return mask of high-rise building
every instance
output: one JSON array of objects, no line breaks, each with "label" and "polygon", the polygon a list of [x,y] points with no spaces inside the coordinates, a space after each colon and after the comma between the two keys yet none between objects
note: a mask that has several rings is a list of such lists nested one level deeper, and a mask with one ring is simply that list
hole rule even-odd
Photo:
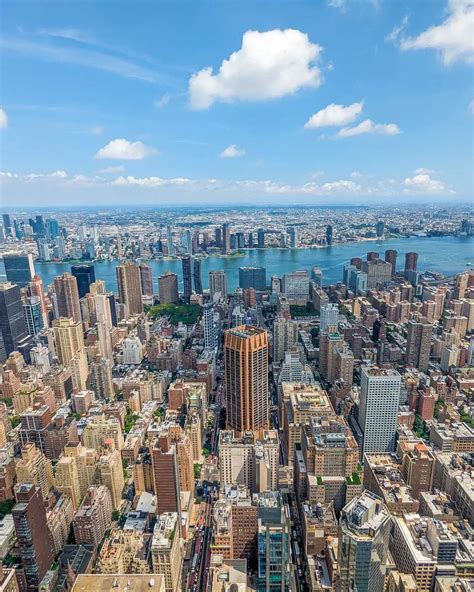
[{"label": "high-rise building", "polygon": [[192,280],[191,263],[191,259],[190,255],[185,255],[187,256],[182,257],[182,262],[183,284],[183,299],[185,304],[189,304],[192,293]]},{"label": "high-rise building", "polygon": [[48,219],[47,232],[48,236],[53,240],[58,237],[60,233],[60,229],[59,225],[58,220],[50,218],[52,219]]},{"label": "high-rise building", "polygon": [[337,330],[337,327],[329,325],[328,330],[320,333],[319,342],[320,349],[319,360],[319,370],[324,379],[332,384],[336,379],[336,351],[343,347],[344,342],[343,337]]},{"label": "high-rise building", "polygon": [[178,280],[177,275],[171,272],[167,271],[162,275],[158,277],[158,281],[159,295],[160,303],[165,304],[174,304],[178,303],[179,299],[178,288]]},{"label": "high-rise building", "polygon": [[405,359],[406,365],[415,367],[422,371],[426,371],[429,365],[433,327],[430,323],[420,321],[410,320],[408,323],[408,332]]},{"label": "high-rise building", "polygon": [[266,288],[266,269],[263,267],[254,267],[251,266],[247,267],[239,267],[239,288],[244,289],[252,288],[258,291],[264,291]]},{"label": "high-rise building", "polygon": [[38,591],[40,583],[54,558],[52,552],[52,543],[47,524],[46,512],[39,488],[31,484],[21,484],[15,486],[15,497],[17,502],[12,511],[13,518],[26,584],[26,590],[31,591]]},{"label": "high-rise building", "polygon": [[268,336],[265,330],[252,326],[243,325],[226,331],[224,344],[225,382],[226,403],[228,427],[240,433],[247,430],[254,431],[260,431],[268,428],[269,417],[268,366]]},{"label": "high-rise building", "polygon": [[339,527],[339,534],[336,587],[337,592],[350,592],[354,590],[361,592],[380,592],[384,589],[391,523],[390,514],[380,499],[369,491],[364,491],[361,495],[351,500],[342,510]]},{"label": "high-rise building", "polygon": [[194,287],[196,294],[202,294],[203,290],[202,286],[201,265],[201,260],[197,258],[194,258],[193,265],[193,273]]},{"label": "high-rise building", "polygon": [[297,322],[281,317],[275,319],[273,326],[273,361],[280,364],[285,357],[286,352],[290,351],[297,344],[298,338],[298,326]]},{"label": "high-rise building", "polygon": [[417,270],[418,254],[419,253],[413,252],[407,252],[405,255],[405,272],[409,271],[407,270],[415,271]]},{"label": "high-rise building", "polygon": [[373,258],[370,260],[362,262],[362,271],[367,274],[367,285],[368,289],[377,288],[378,286],[382,286],[386,283],[391,281],[392,275],[392,265],[378,258]]},{"label": "high-rise building", "polygon": [[398,253],[396,250],[390,249],[385,251],[385,260],[386,262],[391,264],[392,268],[392,277],[394,277],[396,273],[397,257]]},{"label": "high-rise building", "polygon": [[226,271],[222,270],[209,271],[209,284],[211,301],[213,301],[216,294],[220,293],[221,298],[226,299],[227,297],[227,280]]},{"label": "high-rise building", "polygon": [[291,528],[287,507],[284,505],[279,491],[268,491],[258,495],[258,592],[284,592],[290,589],[290,544]]},{"label": "high-rise building", "polygon": [[18,345],[27,338],[28,332],[22,305],[19,285],[8,283],[2,283],[0,286],[0,363],[4,362],[9,355],[18,348]]},{"label": "high-rise building", "polygon": [[82,323],[73,321],[73,318],[66,318],[62,317],[53,321],[53,334],[57,356],[61,364],[70,368],[73,376],[73,382],[75,386],[81,390],[85,389],[88,375],[88,365],[83,336]]},{"label": "high-rise building", "polygon": [[140,270],[137,264],[131,263],[125,263],[116,267],[117,285],[118,285],[119,297],[122,304],[126,305],[127,313],[129,316],[143,313],[143,307]]},{"label": "high-rise building", "polygon": [[93,265],[72,265],[71,268],[71,274],[76,278],[79,295],[79,299],[83,297],[90,292],[90,285],[95,282],[95,271]]},{"label": "high-rise building", "polygon": [[257,232],[257,244],[258,248],[265,248],[265,232],[263,228],[259,228]]},{"label": "high-rise building", "polygon": [[295,271],[284,274],[282,280],[282,291],[291,303],[306,304],[309,297],[309,276],[307,271]]},{"label": "high-rise building", "polygon": [[5,230],[5,234],[8,236],[13,236],[12,229],[11,219],[9,214],[3,214],[2,218],[3,220],[3,226]]},{"label": "high-rise building", "polygon": [[33,262],[33,257],[31,253],[26,254],[16,253],[4,253],[3,259],[6,277],[8,282],[16,284],[21,287],[26,287],[35,275],[34,263]]},{"label": "high-rise building", "polygon": [[170,435],[167,433],[161,433],[155,441],[151,451],[154,480],[154,490],[157,497],[157,513],[161,514],[165,512],[177,512],[180,516],[180,496],[179,477],[176,444],[170,442]]},{"label": "high-rise building", "polygon": [[144,296],[153,296],[153,273],[152,268],[148,265],[142,262],[139,266],[141,285],[141,291]]},{"label": "high-rise building", "polygon": [[209,349],[216,350],[219,344],[219,321],[218,323],[219,315],[214,310],[212,303],[207,303],[203,308],[203,318],[204,340],[205,347]]},{"label": "high-rise building", "polygon": [[23,305],[23,309],[27,326],[28,334],[34,336],[42,330],[43,326],[43,317],[41,307],[41,302],[39,296],[30,296],[32,297],[27,297],[26,301]]},{"label": "high-rise building", "polygon": [[222,227],[222,245],[223,251],[225,254],[229,254],[231,249],[230,246],[230,227],[229,223],[224,223]]},{"label": "high-rise building", "polygon": [[328,304],[321,306],[320,315],[320,333],[327,331],[329,326],[332,326],[337,328],[339,320],[339,309],[337,304],[332,303],[328,303]]},{"label": "high-rise building", "polygon": [[76,544],[85,545],[92,545],[97,549],[111,523],[111,516],[113,508],[110,493],[108,489],[105,485],[98,485],[89,488],[88,491],[74,517],[73,523],[73,527]]},{"label": "high-rise building", "polygon": [[67,272],[54,278],[54,286],[57,302],[59,317],[71,318],[76,322],[82,323],[81,309],[79,299],[78,283],[76,277]]},{"label": "high-rise building", "polygon": [[43,318],[43,325],[46,327],[49,323],[49,317],[43,285],[43,283],[39,275],[34,275],[34,276],[28,285],[28,292],[30,296],[35,296],[39,297],[41,305],[41,309]]},{"label": "high-rise building", "polygon": [[182,564],[181,535],[180,529],[181,519],[179,513],[173,512],[164,512],[157,516],[157,520],[153,532],[150,551],[151,551],[153,574],[163,574],[165,592],[176,592],[180,589]]},{"label": "high-rise building", "polygon": [[171,226],[170,225],[167,229],[167,235],[168,251],[168,255],[173,256],[175,253],[175,249],[173,239],[173,234]]},{"label": "high-rise building", "polygon": [[98,465],[98,470],[101,484],[106,486],[110,493],[112,505],[113,509],[117,510],[121,507],[122,499],[122,494],[125,483],[124,482],[122,459],[120,451],[115,449],[101,456]]},{"label": "high-rise building", "polygon": [[326,244],[329,246],[331,246],[333,241],[333,227],[330,225],[329,224],[326,228]]},{"label": "high-rise building", "polygon": [[363,434],[362,459],[366,453],[385,452],[394,452],[398,410],[401,387],[401,375],[393,369],[383,369],[373,366],[361,367],[361,389],[358,416],[358,423]]},{"label": "high-rise building", "polygon": [[381,238],[384,234],[384,232],[385,226],[384,221],[380,220],[376,223],[376,234],[377,238]]},{"label": "high-rise building", "polygon": [[38,251],[38,257],[39,261],[44,262],[51,261],[51,251],[49,247],[49,241],[45,238],[38,238],[36,242]]},{"label": "high-rise building", "polygon": [[288,233],[290,241],[290,248],[297,248],[298,246],[299,241],[298,236],[298,231],[296,227],[293,226],[288,229]]}]

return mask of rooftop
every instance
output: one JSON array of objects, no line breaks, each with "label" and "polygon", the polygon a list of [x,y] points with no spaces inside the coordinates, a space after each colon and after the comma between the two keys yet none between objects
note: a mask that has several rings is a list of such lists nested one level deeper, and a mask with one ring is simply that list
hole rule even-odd
[{"label": "rooftop", "polygon": [[164,576],[160,574],[132,575],[130,574],[123,575],[87,574],[89,575],[78,575],[71,592],[126,592],[142,592],[149,591],[164,592]]}]

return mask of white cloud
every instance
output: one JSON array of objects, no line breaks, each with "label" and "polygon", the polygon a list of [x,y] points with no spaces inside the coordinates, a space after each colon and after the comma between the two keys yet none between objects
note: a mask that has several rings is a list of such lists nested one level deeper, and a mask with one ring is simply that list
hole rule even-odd
[{"label": "white cloud", "polygon": [[245,149],[239,148],[234,144],[232,144],[227,147],[220,153],[220,157],[225,158],[232,158],[239,157],[245,155]]},{"label": "white cloud", "polygon": [[403,39],[400,44],[401,50],[408,50],[431,49],[439,51],[444,64],[448,65],[457,61],[462,61],[468,63],[474,63],[474,45],[473,41],[474,21],[474,0],[449,0],[447,9],[448,15],[442,24],[431,27],[416,37]]},{"label": "white cloud", "polygon": [[0,108],[0,128],[7,128],[8,126],[8,118],[6,113],[4,109],[2,108]]},{"label": "white cloud", "polygon": [[165,179],[155,176],[140,178],[129,176],[125,177],[121,176],[114,180],[111,184],[118,186],[129,186],[152,187],[158,187],[174,185],[181,186],[191,184],[192,180],[185,178],[177,178]]},{"label": "white cloud", "polygon": [[96,159],[127,160],[141,160],[156,152],[155,150],[139,141],[135,142],[130,142],[126,139],[120,138],[111,141],[97,152],[95,156]]},{"label": "white cloud", "polygon": [[399,26],[395,26],[389,34],[385,36],[385,42],[390,43],[397,43],[402,33],[406,28],[408,24],[409,19],[408,18],[406,15]]},{"label": "white cloud", "polygon": [[365,134],[392,135],[396,135],[400,133],[399,126],[393,123],[387,124],[378,124],[369,119],[367,119],[353,127],[347,127],[343,128],[338,132],[336,137],[345,138]]},{"label": "white cloud", "polygon": [[363,176],[360,172],[356,171],[353,171],[350,176],[353,180],[354,179],[358,178],[359,179],[363,177]]},{"label": "white cloud", "polygon": [[112,166],[106,167],[100,170],[101,173],[107,174],[111,174],[120,173],[125,171],[125,167],[123,165],[119,165],[117,166]]},{"label": "white cloud", "polygon": [[304,127],[307,129],[311,129],[329,126],[341,126],[353,122],[361,114],[363,107],[363,101],[346,106],[332,103],[312,115],[306,123]]},{"label": "white cloud", "polygon": [[434,170],[426,168],[421,167],[414,170],[414,174],[417,175],[422,175],[431,174],[435,172]]},{"label": "white cloud", "polygon": [[304,32],[293,29],[276,29],[266,32],[248,31],[243,34],[241,49],[231,54],[229,59],[223,60],[218,72],[214,75],[212,67],[205,68],[194,74],[189,81],[190,106],[195,109],[206,109],[218,101],[230,102],[239,100],[246,101],[261,101],[275,99],[292,94],[304,87],[318,87],[322,81],[321,71],[316,64],[322,49],[319,45],[312,43]]},{"label": "white cloud", "polygon": [[312,179],[316,179],[324,175],[324,171],[320,170],[310,173],[312,174],[310,175]]},{"label": "white cloud", "polygon": [[160,98],[153,101],[153,105],[157,108],[162,108],[169,104],[171,97],[169,94],[164,94],[164,95],[160,97]]},{"label": "white cloud", "polygon": [[344,11],[346,7],[346,0],[327,0],[327,3],[330,7],[335,8],[339,10]]},{"label": "white cloud", "polygon": [[434,179],[432,179],[429,174],[426,173],[422,174],[416,174],[412,177],[405,178],[402,184],[405,188],[406,193],[412,192],[434,194],[454,194],[455,192],[447,187],[444,182]]},{"label": "white cloud", "polygon": [[337,180],[339,181],[329,182],[322,185],[322,190],[328,193],[337,192],[335,193],[341,192],[345,192],[352,193],[360,191],[363,188],[359,185],[350,180]]}]

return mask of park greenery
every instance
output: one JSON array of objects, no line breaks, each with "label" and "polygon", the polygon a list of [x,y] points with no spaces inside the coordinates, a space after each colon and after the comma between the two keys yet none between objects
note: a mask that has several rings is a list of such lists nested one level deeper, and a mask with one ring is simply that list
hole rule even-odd
[{"label": "park greenery", "polygon": [[168,317],[171,324],[176,325],[180,323],[188,325],[194,325],[200,317],[201,313],[201,307],[197,304],[188,304],[190,305],[183,304],[179,305],[173,304],[162,304],[151,307],[148,311],[149,316],[155,319],[164,316]]}]

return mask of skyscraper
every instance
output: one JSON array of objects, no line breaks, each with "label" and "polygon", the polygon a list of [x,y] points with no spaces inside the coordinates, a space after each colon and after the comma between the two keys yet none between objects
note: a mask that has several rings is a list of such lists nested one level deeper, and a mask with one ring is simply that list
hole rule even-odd
[{"label": "skyscraper", "polygon": [[361,367],[361,388],[358,418],[358,423],[363,433],[362,459],[366,453],[384,452],[392,452],[395,447],[395,439],[401,387],[401,375],[393,369],[383,369],[373,366]]},{"label": "skyscraper", "polygon": [[35,274],[33,259],[32,253],[25,254],[15,253],[4,253],[3,259],[7,281],[16,284],[20,287],[26,287]]},{"label": "skyscraper", "polygon": [[405,272],[409,270],[415,271],[417,270],[418,254],[419,253],[413,252],[407,252],[405,255]]},{"label": "skyscraper", "polygon": [[266,491],[258,496],[258,592],[284,592],[290,589],[290,538],[291,534],[290,519],[287,510],[282,501],[280,491]]},{"label": "skyscraper", "polygon": [[390,249],[385,251],[385,260],[386,262],[391,264],[392,268],[392,278],[396,275],[396,270],[397,258],[398,252],[395,250]]},{"label": "skyscraper", "polygon": [[384,221],[381,220],[377,222],[376,227],[376,236],[379,238],[383,236],[384,234],[384,227],[385,229]]},{"label": "skyscraper", "polygon": [[22,484],[15,487],[16,504],[12,511],[14,524],[28,591],[38,591],[40,583],[46,572],[50,567],[54,558],[52,554],[52,544],[46,518],[46,512],[39,488],[31,484]]},{"label": "skyscraper", "polygon": [[150,266],[142,262],[139,266],[141,285],[141,291],[144,296],[153,296],[153,272]]},{"label": "skyscraper", "polygon": [[231,249],[230,248],[230,227],[229,223],[224,223],[222,227],[222,241],[223,251],[225,254],[229,254]]},{"label": "skyscraper", "polygon": [[46,262],[51,261],[51,253],[47,239],[43,238],[38,238],[36,242],[37,243],[38,255],[38,259],[43,262]]},{"label": "skyscraper", "polygon": [[175,251],[173,240],[173,234],[171,226],[170,225],[167,229],[167,235],[168,249],[168,253],[170,256],[174,255]]},{"label": "skyscraper", "polygon": [[143,311],[143,307],[140,270],[137,264],[130,263],[124,263],[116,267],[116,272],[119,295],[121,303],[126,305],[128,315],[141,314]]},{"label": "skyscraper", "polygon": [[20,295],[20,289],[18,285],[9,283],[2,283],[0,286],[0,362],[4,362],[10,353],[16,350],[19,344],[28,337],[28,333]]},{"label": "skyscraper", "polygon": [[290,240],[290,247],[293,248],[297,248],[298,246],[298,229],[293,226],[288,229],[288,232]]},{"label": "skyscraper", "polygon": [[9,214],[3,214],[2,219],[3,217],[3,225],[5,230],[5,234],[8,236],[12,236],[12,228],[10,216]]},{"label": "skyscraper", "polygon": [[75,386],[80,389],[85,389],[88,375],[88,365],[84,342],[82,327],[82,323],[73,321],[71,318],[60,318],[53,321],[53,333],[57,355],[61,364],[70,368],[73,375],[73,381]]},{"label": "skyscraper", "polygon": [[211,301],[214,300],[214,296],[219,292],[222,298],[227,298],[227,278],[226,274],[224,270],[217,270],[209,272],[209,285],[210,291]]},{"label": "skyscraper", "polygon": [[322,306],[320,312],[320,333],[326,332],[329,326],[334,326],[337,328],[339,320],[339,308],[337,304],[329,303]]},{"label": "skyscraper", "polygon": [[95,271],[93,265],[71,265],[71,271],[72,275],[76,278],[77,282],[79,297],[80,298],[84,297],[90,290],[90,284],[95,282]]},{"label": "skyscraper", "polygon": [[177,458],[176,444],[171,443],[169,433],[161,433],[155,441],[152,450],[152,463],[154,479],[154,488],[157,499],[157,514],[161,514],[164,512],[176,512],[180,513],[180,499],[179,476]]},{"label": "skyscraper", "polygon": [[410,320],[408,323],[408,332],[405,359],[406,365],[415,367],[422,371],[427,371],[429,364],[433,326],[429,323],[420,321]]},{"label": "skyscraper", "polygon": [[338,564],[336,583],[336,592],[350,592],[354,590],[361,592],[380,592],[384,590],[386,566],[388,552],[391,523],[390,514],[380,499],[367,490],[360,495],[353,499],[342,509],[339,527]]},{"label": "skyscraper", "polygon": [[76,278],[68,272],[54,278],[54,285],[59,315],[61,317],[71,318],[76,322],[82,322],[81,312],[79,298],[78,286]]},{"label": "skyscraper", "polygon": [[41,307],[41,302],[39,296],[32,296],[27,298],[27,301],[23,305],[23,309],[27,326],[28,334],[33,336],[40,332],[43,327],[43,317]]},{"label": "skyscraper", "polygon": [[257,232],[257,240],[258,248],[264,248],[265,246],[265,232],[263,228],[259,228]]},{"label": "skyscraper", "polygon": [[48,327],[49,321],[48,312],[44,290],[42,281],[39,275],[35,275],[29,283],[28,286],[28,291],[30,296],[37,296],[40,300],[43,319],[43,325]]},{"label": "skyscraper", "polygon": [[268,336],[265,330],[252,326],[243,325],[226,331],[224,345],[224,365],[227,423],[228,427],[240,433],[247,430],[254,431],[260,431],[268,428],[269,415],[268,404],[269,397],[268,388]]},{"label": "skyscraper", "polygon": [[217,349],[219,342],[219,327],[216,321],[216,314],[213,307],[212,303],[206,303],[203,308],[203,319],[204,337],[204,341],[205,347],[213,350]]},{"label": "skyscraper", "polygon": [[333,241],[333,227],[330,225],[329,224],[326,228],[326,242],[328,246],[331,246]]},{"label": "skyscraper", "polygon": [[193,272],[194,288],[196,293],[201,295],[203,291],[202,287],[201,264],[201,260],[197,258],[194,258],[193,265]]},{"label": "skyscraper", "polygon": [[264,291],[266,287],[266,269],[263,267],[255,266],[249,266],[245,267],[239,267],[239,288],[244,289],[252,288],[258,291]]},{"label": "skyscraper", "polygon": [[281,317],[275,319],[273,326],[273,362],[280,363],[285,357],[285,353],[289,351],[297,344],[298,336],[298,327],[297,322]]},{"label": "skyscraper", "polygon": [[182,258],[183,286],[183,299],[185,304],[189,304],[192,293],[192,280],[191,263],[191,259],[190,255],[187,255]]},{"label": "skyscraper", "polygon": [[158,277],[159,297],[160,303],[165,304],[174,304],[179,301],[178,286],[178,282],[177,275],[171,272],[167,271],[162,275]]}]

